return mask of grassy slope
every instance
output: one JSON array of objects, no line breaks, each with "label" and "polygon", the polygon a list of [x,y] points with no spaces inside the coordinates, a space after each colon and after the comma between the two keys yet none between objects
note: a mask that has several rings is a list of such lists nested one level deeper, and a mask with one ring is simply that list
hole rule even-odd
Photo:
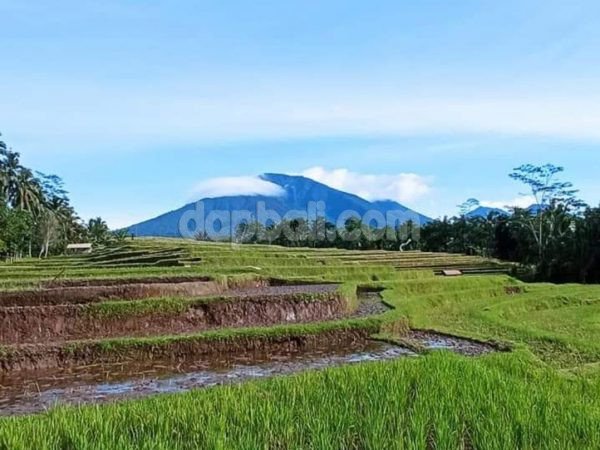
[{"label": "grassy slope", "polygon": [[522,344],[551,365],[559,367],[572,367],[600,361],[600,286],[556,285],[525,285],[523,294],[507,295],[500,286],[494,287],[490,277],[463,279],[471,286],[464,289],[449,289],[449,280],[445,280],[446,288],[444,292],[406,292],[408,287],[400,284],[386,292],[386,299],[397,307],[396,315],[409,317],[412,327],[426,328],[479,338],[509,341]]},{"label": "grassy slope", "polygon": [[[202,257],[205,262],[197,267],[172,269],[136,268],[123,269],[69,268],[67,276],[98,277],[184,273],[222,276],[241,273],[299,279],[344,281],[343,291],[350,294],[357,284],[385,287],[384,299],[396,308],[383,316],[388,332],[404,328],[391,326],[398,323],[480,338],[516,342],[518,351],[471,360],[447,354],[432,354],[416,360],[366,364],[233,387],[227,387],[106,406],[58,409],[44,416],[0,421],[0,448],[224,448],[425,448],[434,444],[438,448],[600,448],[600,287],[586,286],[520,285],[526,292],[509,296],[504,288],[520,283],[506,276],[485,276],[448,279],[431,276],[431,270],[398,271],[393,268],[400,259],[404,265],[419,258],[419,269],[427,259],[433,266],[439,264],[439,255],[396,255],[396,264],[378,263],[373,259],[389,259],[389,254],[342,252],[333,250],[273,249],[258,246],[234,250],[226,245],[191,245],[193,255]],[[14,267],[0,267],[0,285],[18,287],[31,285],[56,273],[55,267],[18,276]],[[239,330],[235,333],[288,333],[294,326],[270,329]],[[139,345],[139,340],[114,340],[106,343],[108,351],[115,346]],[[295,330],[307,333],[339,324],[311,324]],[[230,338],[230,331],[216,332],[215,338]],[[158,245],[157,241],[140,241],[139,245]]]}]

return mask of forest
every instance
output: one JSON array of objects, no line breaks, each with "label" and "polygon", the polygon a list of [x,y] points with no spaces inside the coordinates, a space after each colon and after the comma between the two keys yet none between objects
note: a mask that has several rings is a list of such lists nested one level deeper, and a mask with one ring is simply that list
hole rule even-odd
[{"label": "forest", "polygon": [[85,223],[80,219],[71,203],[63,182],[59,176],[45,174],[26,167],[21,163],[20,154],[8,147],[4,141],[0,140],[0,257],[10,260],[29,256],[47,257],[53,254],[60,254],[64,252],[68,243],[90,241],[99,244],[106,243],[115,238],[102,218],[94,218]]}]

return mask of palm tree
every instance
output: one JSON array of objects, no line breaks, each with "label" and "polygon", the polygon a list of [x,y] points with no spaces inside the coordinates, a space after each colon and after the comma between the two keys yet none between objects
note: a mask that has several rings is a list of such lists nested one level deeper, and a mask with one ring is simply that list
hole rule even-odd
[{"label": "palm tree", "polygon": [[40,206],[43,195],[39,181],[30,169],[23,167],[20,163],[20,154],[7,148],[5,143],[0,141],[0,197],[7,201],[14,208],[31,212],[36,212]]},{"label": "palm tree", "polygon": [[17,209],[28,211],[33,213],[38,212],[43,205],[44,200],[42,190],[39,181],[33,175],[32,170],[20,166],[16,176],[16,181],[14,185],[14,191],[12,194],[12,206]]},{"label": "palm tree", "polygon": [[20,155],[16,152],[12,152],[11,150],[6,148],[6,144],[2,143],[3,145],[0,149],[0,185],[2,197],[7,201],[11,202],[16,188],[19,169],[21,168],[19,159]]},{"label": "palm tree", "polygon": [[104,220],[100,217],[95,218],[91,218],[88,222],[87,230],[92,242],[96,244],[104,244],[110,237],[110,231],[108,226]]},{"label": "palm tree", "polygon": [[38,229],[42,242],[40,256],[48,254],[50,246],[53,242],[66,246],[67,242],[77,241],[81,241],[86,233],[85,227],[80,223],[80,219],[77,215],[74,208],[70,205],[67,196],[57,196],[55,195],[44,201],[37,215],[38,221]]},{"label": "palm tree", "polygon": [[40,256],[48,255],[50,246],[59,245],[71,239],[81,240],[86,231],[70,204],[67,193],[60,178],[54,175],[47,175],[38,172],[34,173],[20,164],[20,154],[9,149],[4,142],[0,140],[0,202],[16,212],[27,215],[30,219],[30,225],[24,236],[25,240],[29,239],[29,254],[31,255],[36,240],[40,250]]}]

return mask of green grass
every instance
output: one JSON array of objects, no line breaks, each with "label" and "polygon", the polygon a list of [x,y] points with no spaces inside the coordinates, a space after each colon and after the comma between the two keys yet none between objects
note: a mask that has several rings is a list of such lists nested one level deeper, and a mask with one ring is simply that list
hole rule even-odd
[{"label": "green grass", "polygon": [[0,424],[0,449],[7,449],[233,449],[463,449],[596,449],[600,447],[600,383],[583,379],[569,379],[540,367],[525,354],[520,353],[509,357],[503,355],[471,360],[447,354],[435,354],[415,360],[365,364],[265,381],[110,405],[79,408],[60,408],[42,416],[3,420]]},{"label": "green grass", "polygon": [[[226,276],[245,274],[266,277],[281,277],[291,279],[314,281],[353,281],[362,282],[394,280],[399,269],[412,271],[419,269],[430,273],[432,268],[461,266],[469,268],[496,267],[499,263],[480,258],[456,255],[413,252],[395,252],[373,251],[366,252],[323,249],[273,247],[256,245],[234,246],[229,244],[209,243],[171,239],[138,239],[119,249],[106,249],[88,256],[62,256],[47,260],[27,259],[10,264],[0,264],[0,289],[20,289],[36,287],[40,281],[69,278],[93,278],[186,275]],[[147,257],[158,260],[171,258],[175,255],[182,255],[182,261],[192,258],[200,259],[189,267],[155,267],[139,259]],[[121,262],[124,266],[110,266]]]},{"label": "green grass", "polygon": [[[165,297],[136,300],[106,301],[88,304],[82,307],[84,313],[99,320],[108,319],[126,319],[126,318],[147,316],[155,314],[162,315],[175,315],[183,313],[188,310],[213,302],[235,302],[244,300],[237,299],[225,296],[209,296],[205,297],[194,298],[176,297]],[[334,293],[298,293],[284,296],[285,299],[300,301],[328,301],[337,294]],[[356,294],[353,295],[350,289],[347,294],[341,290],[340,294],[343,297],[348,296],[349,309],[356,303]]]},{"label": "green grass", "polygon": [[527,346],[532,352],[555,367],[566,368],[600,361],[600,286],[562,285],[524,285],[524,293],[513,295],[507,294],[504,288],[516,283],[507,277],[474,277],[455,279],[437,279],[420,287],[409,283],[391,284],[385,295],[386,300],[397,308],[388,318],[399,317],[408,318],[412,327],[430,329],[482,339],[513,342]]},{"label": "green grass", "polygon": [[[452,278],[435,277],[432,270],[442,267],[488,268],[506,266],[480,258],[415,252],[351,252],[333,249],[303,249],[201,243],[167,239],[140,239],[120,250],[107,250],[94,261],[84,257],[63,257],[45,261],[27,260],[11,265],[0,265],[0,289],[23,289],[53,278],[103,278],[186,275],[211,277],[227,285],[236,280],[274,277],[294,281],[334,281],[342,284],[338,291],[348,300],[350,309],[356,306],[356,286],[384,288],[384,301],[395,308],[376,318],[258,328],[216,330],[193,335],[114,339],[70,344],[71,351],[113,354],[189,342],[233,342],[248,338],[278,339],[348,328],[368,328],[384,337],[401,338],[407,326],[514,344],[515,351],[468,359],[443,352],[392,362],[363,364],[259,382],[115,404],[80,408],[59,408],[40,416],[0,420],[0,449],[423,449],[600,449],[600,286],[526,284],[504,275],[487,275]],[[196,300],[168,298],[126,302],[114,301],[90,305],[96,317],[119,317],[185,309]],[[158,268],[147,265],[120,267],[98,267],[98,261],[131,261],[140,256],[182,253],[202,261],[192,266]]]},{"label": "green grass", "polygon": [[147,349],[181,343],[186,344],[197,342],[232,342],[255,338],[270,339],[298,337],[342,330],[367,330],[375,334],[380,327],[381,321],[375,318],[366,318],[364,319],[351,319],[319,323],[280,325],[269,327],[232,328],[207,331],[199,333],[182,335],[155,336],[139,338],[122,338],[106,339],[95,341],[80,341],[69,344],[70,351],[86,353],[91,349],[100,353],[108,354],[112,352],[121,353],[131,350]]}]

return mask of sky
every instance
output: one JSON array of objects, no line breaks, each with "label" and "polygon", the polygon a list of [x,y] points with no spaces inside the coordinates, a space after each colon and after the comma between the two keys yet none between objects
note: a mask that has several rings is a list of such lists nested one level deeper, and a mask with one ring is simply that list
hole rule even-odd
[{"label": "sky", "polygon": [[458,204],[471,197],[493,206],[527,203],[523,188],[507,177],[513,168],[525,163],[564,165],[564,178],[574,182],[584,200],[597,206],[600,195],[600,1],[465,0],[297,1],[87,1],[0,0],[0,134],[29,167],[62,176],[81,218],[101,216],[115,229],[177,208],[208,193],[255,190],[256,175],[267,172],[302,174],[371,199],[391,198],[432,217],[456,213]]}]

